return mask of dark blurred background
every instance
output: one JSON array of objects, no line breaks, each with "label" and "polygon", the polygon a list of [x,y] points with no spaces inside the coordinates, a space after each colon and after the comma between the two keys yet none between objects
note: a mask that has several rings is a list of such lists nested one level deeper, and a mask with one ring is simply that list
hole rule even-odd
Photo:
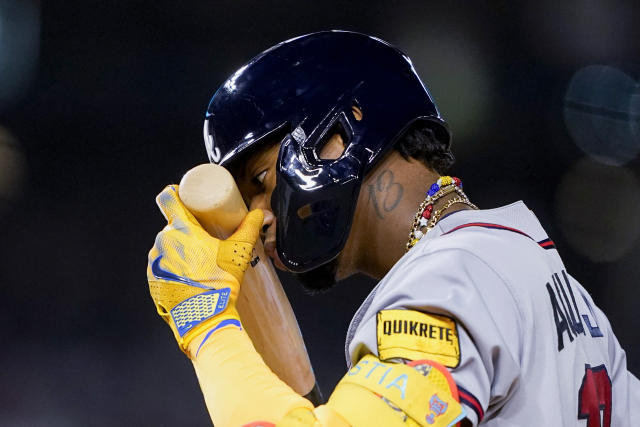
[{"label": "dark blurred background", "polygon": [[[407,51],[453,130],[458,162],[453,172],[464,180],[467,193],[480,207],[491,208],[522,199],[535,212],[559,248],[569,271],[582,282],[607,314],[628,356],[630,371],[640,373],[639,312],[637,308],[640,252],[640,193],[638,152],[640,148],[640,11],[639,2],[563,1],[494,2],[479,8],[466,2],[437,2],[183,1],[66,1],[0,0],[0,316],[2,347],[0,354],[0,424],[13,426],[126,425],[210,425],[191,363],[180,353],[168,329],[155,313],[145,279],[146,255],[163,223],[153,199],[166,183],[177,182],[186,170],[207,160],[201,135],[204,111],[217,86],[254,55],[280,41],[309,32],[326,29],[348,29],[373,34]],[[331,293],[317,297],[305,296],[288,277],[282,277],[301,325],[320,384],[327,395],[345,371],[343,342],[349,320],[373,284],[362,277],[350,280]]]}]

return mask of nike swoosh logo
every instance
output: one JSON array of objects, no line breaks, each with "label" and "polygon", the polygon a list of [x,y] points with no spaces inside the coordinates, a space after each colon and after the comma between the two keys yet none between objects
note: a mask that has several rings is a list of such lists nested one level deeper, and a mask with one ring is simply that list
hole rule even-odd
[{"label": "nike swoosh logo", "polygon": [[214,289],[214,288],[206,286],[189,278],[177,275],[161,268],[160,265],[160,261],[164,255],[161,254],[152,262],[151,269],[154,276],[158,279],[177,282],[196,287],[209,290]]}]

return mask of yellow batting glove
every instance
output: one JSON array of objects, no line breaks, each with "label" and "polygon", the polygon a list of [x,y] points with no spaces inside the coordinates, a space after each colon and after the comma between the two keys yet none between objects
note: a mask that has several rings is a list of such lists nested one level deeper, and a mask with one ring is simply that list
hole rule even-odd
[{"label": "yellow batting glove", "polygon": [[158,206],[169,223],[157,236],[148,258],[147,276],[151,295],[158,313],[170,326],[181,349],[186,353],[189,344],[193,338],[208,328],[218,329],[229,326],[241,327],[235,305],[243,275],[251,259],[251,255],[263,221],[263,211],[258,209],[250,212],[232,236],[225,240],[216,239],[207,233],[179,199],[177,184],[165,188],[156,199]]}]

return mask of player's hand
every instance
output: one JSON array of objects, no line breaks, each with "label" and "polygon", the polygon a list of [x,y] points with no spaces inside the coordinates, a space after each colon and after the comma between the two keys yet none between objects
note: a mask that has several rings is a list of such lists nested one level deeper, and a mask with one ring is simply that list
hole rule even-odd
[{"label": "player's hand", "polygon": [[158,206],[169,223],[157,236],[148,258],[147,276],[151,294],[159,315],[169,324],[182,350],[186,352],[190,341],[206,329],[233,325],[240,327],[239,317],[235,307],[241,281],[248,264],[263,221],[263,211],[258,209],[250,212],[232,236],[225,240],[216,239],[207,233],[179,199],[177,184],[165,188],[156,199]]}]

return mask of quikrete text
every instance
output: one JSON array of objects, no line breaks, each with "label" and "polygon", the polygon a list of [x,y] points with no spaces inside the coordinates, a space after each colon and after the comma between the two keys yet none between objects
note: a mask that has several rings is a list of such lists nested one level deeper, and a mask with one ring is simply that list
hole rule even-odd
[{"label": "quikrete text", "polygon": [[401,320],[385,320],[383,324],[383,333],[386,335],[402,334],[441,340],[445,340],[449,342],[453,342],[452,338],[453,332],[451,328],[415,321]]}]

